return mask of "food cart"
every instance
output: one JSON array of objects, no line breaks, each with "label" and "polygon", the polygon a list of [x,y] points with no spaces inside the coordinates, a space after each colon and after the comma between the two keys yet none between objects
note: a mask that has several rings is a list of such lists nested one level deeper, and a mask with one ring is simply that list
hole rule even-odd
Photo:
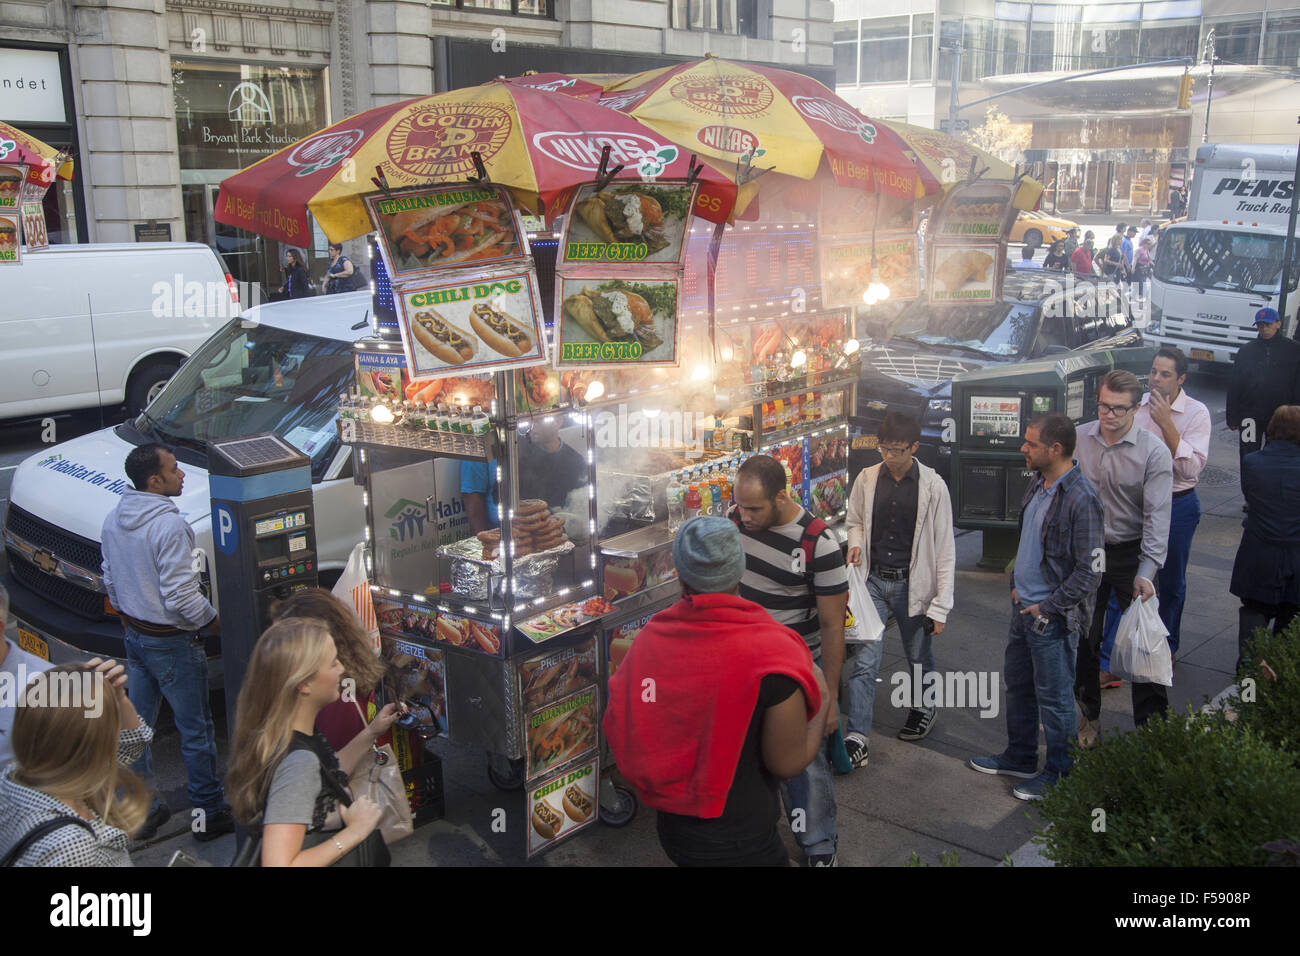
[{"label": "food cart", "polygon": [[[746,229],[707,283],[711,229],[692,226],[689,201],[665,217],[670,233],[659,262],[592,261],[591,224],[574,212],[567,219],[555,285],[555,328],[547,334],[526,267],[514,251],[437,276],[394,250],[410,243],[410,231],[387,226],[377,196],[374,205],[385,268],[401,276],[393,296],[403,324],[400,333],[361,341],[355,347],[356,386],[340,400],[339,436],[353,448],[356,479],[364,488],[371,588],[385,654],[410,674],[407,702],[423,721],[426,737],[441,735],[488,751],[493,784],[528,791],[530,856],[598,820],[617,827],[632,820],[637,799],[612,779],[599,727],[607,680],[648,618],[680,597],[670,550],[677,524],[695,514],[726,514],[738,467],[751,453],[769,453],[785,463],[794,495],[833,527],[842,521],[847,497],[848,419],[858,375],[849,308],[824,306],[817,290],[812,217],[783,211]],[[599,341],[603,301],[651,310],[628,340]],[[503,361],[504,342],[489,356],[483,325],[473,323],[484,307],[508,318],[524,353]],[[422,344],[431,329],[445,347],[472,333],[477,345],[454,368],[430,368],[437,355]],[[763,289],[747,280],[766,266],[778,242],[795,265]],[[693,183],[656,183],[653,193],[672,209],[671,188],[695,196]],[[608,185],[620,198],[652,188]],[[524,253],[528,240],[518,231],[509,241]],[[536,355],[554,356],[554,365],[537,364]]]}]

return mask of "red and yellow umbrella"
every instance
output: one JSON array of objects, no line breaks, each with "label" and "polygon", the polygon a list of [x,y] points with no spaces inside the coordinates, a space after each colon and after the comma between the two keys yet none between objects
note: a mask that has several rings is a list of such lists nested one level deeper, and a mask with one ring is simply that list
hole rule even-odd
[{"label": "red and yellow umbrella", "polygon": [[939,190],[938,182],[915,163],[897,136],[867,118],[816,80],[796,72],[711,58],[640,73],[609,84],[600,103],[629,114],[682,147],[699,153],[725,169],[733,166],[741,179],[747,166],[771,170],[804,180],[812,179],[824,166],[837,183],[913,200]]},{"label": "red and yellow umbrella", "polygon": [[[508,187],[522,207],[537,214],[558,215],[575,187],[596,177],[604,145],[610,147],[610,167],[625,165],[618,179],[645,177],[686,178],[691,154],[633,119],[590,101],[496,80],[485,85],[389,104],[349,117],[254,164],[222,182],[215,215],[218,221],[299,245],[309,239],[308,210],[330,240],[341,242],[372,230],[362,197],[378,190],[372,179],[378,170],[390,188],[464,182],[476,173],[474,157],[479,156],[490,182]],[[724,222],[735,203],[737,187],[724,176],[706,166],[699,177],[702,199],[696,208],[702,218]]]},{"label": "red and yellow umbrella", "polygon": [[[897,136],[916,156],[919,162],[941,185],[945,191],[954,185],[966,181],[973,159],[976,171],[985,170],[984,179],[1013,181],[1016,174],[1013,166],[972,145],[945,133],[904,123],[890,121],[880,124]],[[1042,185],[1031,179],[1021,179],[1014,202],[1016,209],[1032,210],[1043,192]]]},{"label": "red and yellow umbrella", "polygon": [[24,164],[29,166],[28,181],[38,186],[47,187],[57,178],[68,181],[73,180],[74,170],[73,162],[66,154],[6,123],[0,121],[0,163],[11,164]]}]

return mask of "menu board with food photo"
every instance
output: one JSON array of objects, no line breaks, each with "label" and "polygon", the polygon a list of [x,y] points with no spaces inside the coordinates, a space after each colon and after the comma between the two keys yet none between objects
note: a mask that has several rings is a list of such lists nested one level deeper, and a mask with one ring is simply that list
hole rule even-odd
[{"label": "menu board with food photo", "polygon": [[840,186],[832,182],[822,182],[821,187],[818,226],[821,237],[859,236],[874,229],[880,231],[904,230],[914,232],[914,218],[915,202],[909,199],[864,190],[860,188]]},{"label": "menu board with food photo", "polygon": [[546,361],[546,341],[541,329],[541,309],[536,274],[531,268],[525,271],[482,274],[473,279],[444,277],[438,282],[416,282],[402,288],[395,296],[400,319],[399,324],[412,380],[540,364]]},{"label": "menu board with food photo", "polygon": [[497,656],[501,655],[502,645],[499,623],[479,621],[475,619],[440,611],[437,616],[434,640],[439,642]]},{"label": "menu board with food photo", "polygon": [[614,182],[599,191],[593,183],[578,190],[572,209],[566,219],[566,232],[560,247],[559,265],[625,263],[679,264],[682,260],[697,186],[683,182],[660,181],[653,184]]},{"label": "menu board with food photo", "polygon": [[528,802],[529,826],[528,856],[531,857],[595,822],[598,817],[597,795],[599,779],[599,758],[575,767],[565,769],[551,777],[537,781],[530,789]]},{"label": "menu board with food photo", "polygon": [[565,276],[557,284],[559,334],[557,338],[557,366],[574,368],[631,365],[639,366],[675,366],[678,361],[679,326],[677,310],[679,282],[676,278],[642,281]]},{"label": "menu board with food photo", "polygon": [[520,412],[526,412],[548,410],[566,403],[567,396],[562,388],[559,373],[550,367],[537,365],[515,371],[513,376],[515,409]]},{"label": "menu board with food photo", "polygon": [[18,208],[23,189],[23,185],[27,178],[27,165],[15,164],[0,164],[0,209],[13,210]]},{"label": "menu board with food photo", "polygon": [[813,437],[810,441],[809,462],[809,476],[815,479],[831,473],[847,469],[849,439],[846,434],[841,433],[834,435]]},{"label": "menu board with food photo", "polygon": [[597,677],[597,652],[595,635],[573,646],[558,651],[542,653],[522,662],[518,668],[521,696],[525,710],[532,711],[572,694],[586,686],[595,684]]},{"label": "menu board with food photo", "polygon": [[973,183],[954,186],[948,194],[928,235],[936,240],[953,239],[997,240],[1003,235],[1015,213],[1012,203],[1016,184],[1004,181],[979,180]]},{"label": "menu board with food photo", "polygon": [[388,667],[384,680],[386,690],[391,698],[404,704],[408,713],[399,723],[427,737],[448,735],[448,723],[445,656],[442,650],[406,641],[384,632],[381,636],[381,654]]},{"label": "menu board with food photo", "polygon": [[606,555],[602,558],[603,570],[604,596],[611,601],[616,601],[675,579],[677,575],[670,548],[635,557]]},{"label": "menu board with food photo", "polygon": [[785,468],[789,480],[788,489],[792,498],[806,507],[809,505],[807,474],[808,442],[806,438],[769,449],[765,453],[777,459]]},{"label": "menu board with food photo", "polygon": [[616,671],[630,649],[635,638],[640,631],[649,621],[652,615],[647,615],[624,622],[610,629],[607,633],[608,644],[607,648],[608,670],[610,677]]},{"label": "menu board with food photo", "polygon": [[995,302],[1000,294],[1000,280],[1005,260],[1000,244],[977,245],[936,243],[930,246],[929,298],[931,305]]},{"label": "menu board with food photo", "polygon": [[0,214],[0,263],[21,263],[19,216],[15,215]]},{"label": "menu board with food photo", "polygon": [[21,205],[21,214],[23,238],[29,252],[47,248],[49,244],[48,234],[43,205],[38,201],[25,201]]},{"label": "menu board with food photo", "polygon": [[[359,352],[354,353],[357,389],[361,397],[401,401],[411,397],[407,392],[412,383],[407,373],[405,355],[397,352]],[[417,383],[422,386],[428,383]]]},{"label": "menu board with food photo", "polygon": [[848,491],[847,471],[840,471],[811,479],[810,485],[811,511],[815,517],[826,519],[839,514],[846,507]]},{"label": "menu board with food photo", "polygon": [[582,602],[567,604],[515,624],[518,630],[534,643],[543,643],[561,633],[600,617],[615,610],[614,605],[602,597],[595,597]]},{"label": "menu board with food photo", "polygon": [[581,755],[596,746],[599,704],[597,687],[591,687],[526,714],[527,777],[531,778]]},{"label": "menu board with food photo", "polygon": [[[829,306],[857,306],[863,303],[863,295],[872,281],[873,259],[873,244],[870,238],[823,243],[821,247],[821,271],[823,302]],[[916,298],[919,294],[916,235],[909,234],[877,235],[874,244],[874,265],[878,280],[890,289],[889,300],[901,301]]]},{"label": "menu board with food photo", "polygon": [[526,249],[512,204],[504,190],[490,186],[465,185],[450,187],[426,188],[366,197],[367,203],[389,274],[397,281],[443,269],[468,265],[490,265],[525,257]]}]

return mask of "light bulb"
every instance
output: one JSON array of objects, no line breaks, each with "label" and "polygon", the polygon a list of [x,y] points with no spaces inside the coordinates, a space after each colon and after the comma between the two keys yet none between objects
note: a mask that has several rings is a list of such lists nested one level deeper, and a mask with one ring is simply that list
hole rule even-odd
[{"label": "light bulb", "polygon": [[703,381],[710,378],[710,370],[705,364],[699,364],[693,369],[692,378],[697,381]]},{"label": "light bulb", "polygon": [[605,388],[602,382],[598,379],[590,382],[586,390],[585,397],[586,402],[598,399],[605,394]]},{"label": "light bulb", "polygon": [[863,300],[865,304],[870,306],[876,304],[878,297],[875,292],[874,288],[869,286],[863,293]]},{"label": "light bulb", "polygon": [[394,420],[394,415],[387,405],[381,404],[377,404],[371,408],[369,415],[372,421],[381,424],[391,424]]},{"label": "light bulb", "polygon": [[851,355],[857,352],[861,346],[857,339],[848,339],[844,345],[843,351],[845,355]]},{"label": "light bulb", "polygon": [[796,368],[802,367],[806,364],[807,360],[806,352],[802,349],[797,349],[792,355],[790,361],[791,367]]}]

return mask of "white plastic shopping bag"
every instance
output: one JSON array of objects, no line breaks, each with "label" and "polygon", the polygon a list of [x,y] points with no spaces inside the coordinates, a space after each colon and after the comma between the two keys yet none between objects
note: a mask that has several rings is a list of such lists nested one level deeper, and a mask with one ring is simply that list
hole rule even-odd
[{"label": "white plastic shopping bag", "polygon": [[866,568],[860,567],[848,566],[849,586],[849,597],[844,635],[846,643],[860,643],[881,641],[885,626],[878,614],[869,592]]},{"label": "white plastic shopping bag", "polygon": [[1114,644],[1110,658],[1110,670],[1117,675],[1134,681],[1172,686],[1172,659],[1167,640],[1168,632],[1159,615],[1158,599],[1154,596],[1144,600],[1134,599],[1119,621]]},{"label": "white plastic shopping bag", "polygon": [[380,642],[378,626],[365,567],[365,543],[358,543],[351,554],[344,570],[332,590],[332,594],[354,609],[376,652],[380,651]]}]

